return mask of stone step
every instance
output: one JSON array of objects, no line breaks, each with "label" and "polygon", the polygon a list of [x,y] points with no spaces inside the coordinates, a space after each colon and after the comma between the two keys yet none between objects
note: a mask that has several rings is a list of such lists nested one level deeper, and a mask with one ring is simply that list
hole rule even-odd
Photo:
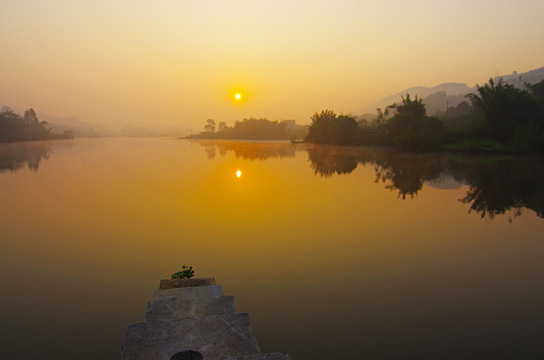
[{"label": "stone step", "polygon": [[166,321],[156,320],[130,325],[126,332],[122,356],[122,360],[169,360],[173,354],[188,350],[196,350],[202,354],[206,360],[220,360],[233,355],[238,356],[261,353],[250,327],[249,315],[244,313],[231,315],[209,316],[202,319],[190,318]]},{"label": "stone step", "polygon": [[186,287],[166,289],[162,289],[155,291],[154,300],[164,300],[172,298],[189,299],[199,299],[213,297],[222,297],[223,293],[221,285],[214,285],[210,286]]},{"label": "stone step", "polygon": [[215,285],[215,278],[194,278],[190,279],[174,279],[160,280],[159,289],[165,289],[176,288],[189,287],[208,286]]},{"label": "stone step", "polygon": [[166,280],[161,281],[161,288],[155,292],[154,300],[149,303],[145,315],[145,322],[128,326],[123,343],[122,360],[185,360],[189,359],[218,360],[292,360],[289,355],[277,353],[261,354],[259,347],[250,327],[249,314],[236,314],[233,297],[223,295],[222,287],[215,284],[214,277],[190,282],[185,279],[181,282]]},{"label": "stone step", "polygon": [[172,298],[164,300],[154,300],[149,302],[145,315],[145,321],[156,320],[174,320],[188,318],[203,318],[212,315],[222,315],[235,314],[234,300],[232,296],[221,296],[223,297],[193,298]]}]

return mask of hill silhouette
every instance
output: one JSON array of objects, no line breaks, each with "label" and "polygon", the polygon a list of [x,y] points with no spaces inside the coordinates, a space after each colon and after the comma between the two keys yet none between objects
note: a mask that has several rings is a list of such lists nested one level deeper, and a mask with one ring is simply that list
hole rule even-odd
[{"label": "hill silhouette", "polygon": [[[375,103],[360,109],[357,113],[364,118],[371,116],[375,117],[377,108],[384,108],[391,104],[401,102],[403,96],[408,93],[413,96],[417,96],[422,99],[430,115],[434,115],[438,113],[444,112],[447,106],[456,106],[460,103],[465,100],[464,95],[475,91],[475,87],[470,87],[464,83],[449,82],[430,87],[418,86],[405,89],[397,93],[390,95]],[[495,81],[503,77],[504,82],[520,88],[525,89],[525,83],[534,84],[544,80],[544,67],[543,67],[523,73],[518,73],[515,71],[509,75],[501,75],[494,78]],[[488,79],[484,79],[481,83],[485,83]]]}]

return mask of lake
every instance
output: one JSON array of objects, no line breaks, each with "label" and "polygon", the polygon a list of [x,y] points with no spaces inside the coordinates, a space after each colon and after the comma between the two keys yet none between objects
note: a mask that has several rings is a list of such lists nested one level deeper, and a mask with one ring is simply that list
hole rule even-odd
[{"label": "lake", "polygon": [[226,295],[233,295],[238,312],[249,312],[253,330],[263,352],[287,352],[296,360],[323,359],[539,359],[544,357],[544,167],[542,158],[469,155],[422,155],[372,148],[356,148],[268,142],[198,141],[157,138],[102,138],[28,143],[0,144],[0,278],[2,289],[0,312],[0,359],[120,359],[122,337],[128,324],[140,322],[158,284],[185,265],[193,265],[197,277],[215,277]]}]

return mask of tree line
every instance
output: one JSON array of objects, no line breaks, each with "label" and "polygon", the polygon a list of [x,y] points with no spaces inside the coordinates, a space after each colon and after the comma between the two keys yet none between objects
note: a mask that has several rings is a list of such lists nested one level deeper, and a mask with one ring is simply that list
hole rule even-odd
[{"label": "tree line", "polygon": [[449,108],[445,115],[439,118],[428,116],[421,98],[412,99],[409,94],[402,98],[402,103],[389,105],[385,110],[378,109],[376,118],[371,122],[357,121],[356,117],[348,115],[337,115],[331,110],[325,110],[314,114],[305,141],[313,143],[348,145],[373,145],[388,146],[407,151],[433,151],[440,150],[544,153],[544,80],[534,85],[526,84],[526,89],[520,89],[505,83],[502,79],[497,82],[491,79],[488,84],[477,86],[477,91],[467,95],[467,100],[454,107]]},{"label": "tree line", "polygon": [[305,126],[297,126],[292,124],[287,121],[272,121],[265,118],[255,118],[251,117],[235,122],[233,126],[229,126],[224,122],[217,123],[212,119],[208,119],[205,126],[205,131],[198,134],[188,136],[188,138],[201,139],[228,139],[251,140],[283,140],[287,139],[302,138],[306,131]]},{"label": "tree line", "polygon": [[17,114],[7,107],[3,107],[0,113],[0,142],[6,142],[27,141],[53,139],[64,139],[73,137],[73,132],[68,130],[60,134],[53,134],[47,126],[49,124],[45,121],[39,121],[35,111],[31,108],[26,110],[23,116]]}]

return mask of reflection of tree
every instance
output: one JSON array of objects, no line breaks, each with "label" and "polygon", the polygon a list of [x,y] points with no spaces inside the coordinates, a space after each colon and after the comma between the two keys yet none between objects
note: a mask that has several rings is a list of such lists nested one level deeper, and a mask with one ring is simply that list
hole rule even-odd
[{"label": "reflection of tree", "polygon": [[399,196],[405,199],[408,194],[412,199],[423,186],[424,182],[438,178],[442,174],[443,168],[440,158],[430,155],[416,155],[399,152],[391,152],[387,153],[383,152],[371,161],[375,164],[376,178],[376,182],[382,181],[386,183],[385,187],[390,190],[398,190]]},{"label": "reflection of tree", "polygon": [[24,167],[25,163],[30,170],[37,171],[39,167],[42,158],[46,159],[49,158],[50,145],[42,143],[14,143],[10,144],[0,144],[0,172],[5,171],[17,171]]},{"label": "reflection of tree", "polygon": [[534,210],[539,217],[544,217],[544,162],[539,158],[506,157],[502,156],[476,156],[437,154],[415,154],[386,149],[362,147],[347,147],[327,145],[255,142],[221,141],[198,141],[204,147],[209,158],[215,157],[218,150],[221,157],[231,151],[238,157],[251,160],[265,160],[271,158],[294,157],[296,150],[306,149],[311,167],[317,175],[325,178],[353,172],[359,164],[374,166],[377,182],[382,182],[387,189],[398,192],[398,196],[403,199],[412,198],[422,190],[424,183],[443,177],[450,177],[469,186],[467,193],[460,201],[470,206],[469,210],[477,213],[483,218],[491,219],[496,215],[510,212],[515,217],[522,213],[523,208]]},{"label": "reflection of tree", "polygon": [[521,214],[523,208],[531,209],[540,217],[544,217],[544,165],[541,159],[512,157],[466,156],[457,156],[441,154],[415,154],[372,148],[361,148],[312,145],[307,148],[309,159],[316,174],[326,178],[334,175],[351,173],[359,164],[375,166],[376,182],[383,182],[388,190],[398,190],[399,196],[404,199],[408,196],[413,197],[423,188],[423,184],[443,176],[450,176],[459,181],[469,185],[469,190],[461,202],[470,205],[470,211],[475,211],[483,218],[491,219],[496,215],[510,212],[515,216]]},{"label": "reflection of tree", "polygon": [[523,208],[531,209],[540,217],[544,217],[544,169],[539,159],[519,158],[500,158],[483,161],[470,161],[462,167],[457,167],[460,171],[456,175],[463,175],[471,187],[464,198],[459,200],[463,203],[470,204],[470,211],[475,211],[483,218],[491,219],[495,216],[510,211],[516,216],[520,215]]},{"label": "reflection of tree", "polygon": [[210,159],[214,158],[216,154],[216,150],[219,150],[219,154],[222,156],[226,155],[229,151],[233,151],[236,157],[240,157],[251,160],[265,160],[271,158],[275,158],[294,157],[297,147],[300,148],[300,145],[293,144],[286,142],[245,142],[241,141],[213,140],[202,140],[197,142],[205,147],[205,151]]},{"label": "reflection of tree", "polygon": [[212,144],[205,147],[205,151],[207,155],[208,159],[214,159],[216,155],[216,147]]},{"label": "reflection of tree", "polygon": [[369,148],[363,148],[317,145],[312,145],[307,148],[309,159],[316,175],[318,174],[323,177],[330,177],[336,174],[349,174],[357,167],[358,163],[375,165],[376,182],[384,182],[387,189],[399,191],[399,197],[404,198],[408,195],[412,197],[422,188],[424,181],[431,180],[440,176],[442,170],[440,158],[430,155],[418,155],[394,151]]},{"label": "reflection of tree", "polygon": [[352,149],[344,147],[321,145],[315,145],[307,147],[308,156],[313,170],[316,175],[318,174],[322,177],[330,177],[336,174],[347,174],[352,172],[357,167],[358,161],[357,154]]}]

